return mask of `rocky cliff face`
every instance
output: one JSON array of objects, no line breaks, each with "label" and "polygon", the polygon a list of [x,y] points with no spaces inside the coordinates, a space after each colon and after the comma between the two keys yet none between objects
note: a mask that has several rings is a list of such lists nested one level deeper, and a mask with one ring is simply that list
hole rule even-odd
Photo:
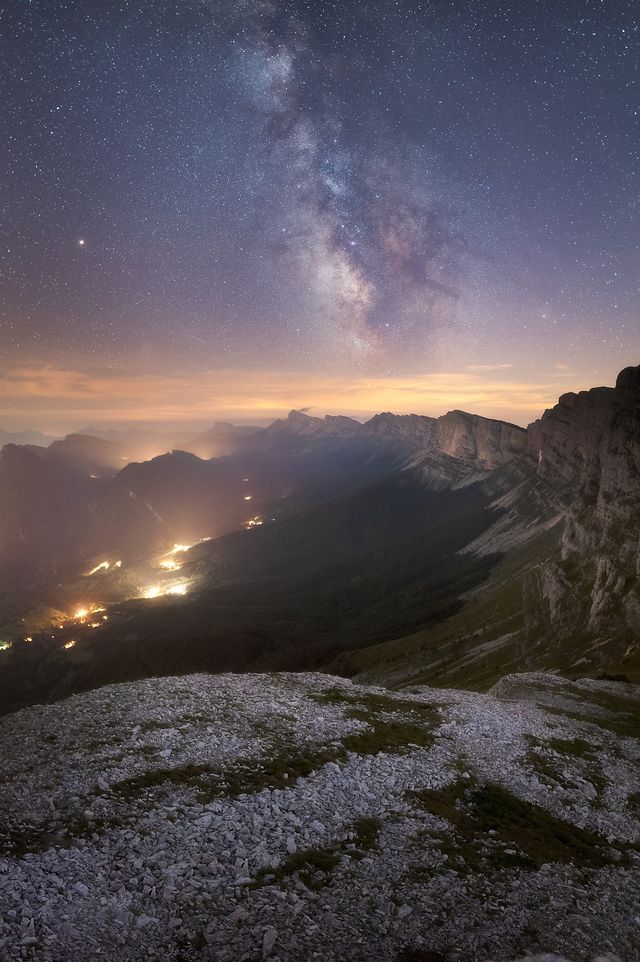
[{"label": "rocky cliff face", "polygon": [[515,425],[455,410],[437,418],[419,415],[398,415],[387,412],[376,415],[363,424],[351,418],[327,416],[322,419],[293,410],[285,420],[277,421],[266,430],[273,434],[312,438],[331,437],[371,437],[401,443],[409,454],[443,454],[483,469],[491,470],[516,456],[528,452],[526,430]]},{"label": "rocky cliff face", "polygon": [[615,388],[601,388],[563,395],[556,406],[528,428],[529,447],[538,460],[538,476],[550,482],[566,509],[561,553],[566,572],[551,580],[553,592],[561,608],[566,602],[573,606],[581,593],[588,592],[588,630],[597,630],[607,625],[615,630],[640,630],[640,597],[638,582],[640,575],[640,367],[630,367],[620,373]]},{"label": "rocky cliff face", "polygon": [[395,415],[387,413],[377,415],[363,426],[366,431],[381,437],[399,438],[406,442],[410,448],[423,454],[442,454],[490,470],[527,451],[526,431],[515,425],[455,410],[437,418],[414,415]]},{"label": "rocky cliff face", "polygon": [[490,470],[527,451],[527,435],[525,430],[515,425],[470,414],[456,410],[446,414],[437,420],[437,443],[440,451],[453,457],[475,462],[485,468]]},{"label": "rocky cliff face", "polygon": [[353,437],[361,433],[362,427],[361,423],[349,417],[327,415],[323,418],[315,417],[293,409],[286,419],[279,419],[274,422],[266,429],[265,433],[272,436],[285,435],[314,438],[323,437]]},{"label": "rocky cliff face", "polygon": [[392,439],[402,439],[412,448],[430,450],[435,443],[437,427],[437,418],[412,414],[408,415],[398,415],[388,412],[373,416],[363,427],[369,434],[376,437]]},{"label": "rocky cliff face", "polygon": [[[449,433],[439,446],[458,456],[504,462],[485,477],[477,473],[468,476],[490,492],[499,517],[467,550],[500,558],[487,581],[468,595],[463,609],[431,628],[349,657],[348,671],[359,678],[397,684],[423,678],[462,687],[486,688],[500,671],[553,669],[573,676],[606,673],[640,679],[640,366],[623,370],[614,387],[567,394],[524,432],[489,421],[487,447],[476,447],[481,437],[479,419],[474,419],[472,432],[466,433],[465,415],[455,413],[437,421],[436,432],[450,421]],[[458,484],[442,471],[446,485]]]}]

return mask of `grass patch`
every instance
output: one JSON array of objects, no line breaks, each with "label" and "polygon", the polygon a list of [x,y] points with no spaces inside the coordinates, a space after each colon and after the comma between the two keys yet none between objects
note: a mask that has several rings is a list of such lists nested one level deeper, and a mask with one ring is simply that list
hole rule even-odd
[{"label": "grass patch", "polygon": [[390,752],[397,753],[412,746],[427,748],[433,744],[434,738],[433,732],[419,725],[403,722],[389,722],[378,719],[365,712],[356,711],[351,713],[351,717],[365,722],[370,726],[370,730],[356,732],[343,738],[342,743],[347,751],[357,754],[374,755],[380,752]]},{"label": "grass patch", "polygon": [[112,784],[111,790],[120,796],[129,799],[150,790],[162,787],[180,786],[192,789],[197,793],[197,800],[204,804],[221,797],[235,798],[245,794],[255,794],[265,789],[281,789],[295,785],[299,778],[307,777],[327,762],[344,759],[345,753],[340,744],[305,752],[289,746],[281,746],[271,758],[241,760],[235,766],[225,769],[205,764],[191,764],[169,768],[154,769]]},{"label": "grass patch", "polygon": [[640,819],[640,792],[630,794],[627,798],[626,803],[627,807],[636,818]]},{"label": "grass patch", "polygon": [[[412,746],[424,748],[430,748],[434,741],[433,729],[439,726],[441,720],[437,707],[433,705],[403,700],[380,694],[366,693],[352,704],[355,705],[346,713],[347,717],[366,723],[370,728],[366,731],[360,731],[343,737],[342,742],[346,750],[358,754],[376,754],[380,752],[400,752]],[[397,717],[391,720],[387,717],[394,713]]]},{"label": "grass patch", "polygon": [[339,760],[344,756],[339,745],[330,745],[323,748],[312,748],[306,751],[290,746],[281,746],[274,750],[274,755],[270,758],[258,761],[251,761],[246,766],[228,773],[226,779],[229,794],[234,798],[242,794],[254,794],[266,789],[281,789],[295,785],[298,779],[307,777],[328,762]]},{"label": "grass patch", "polygon": [[527,760],[535,772],[539,779],[548,785],[565,785],[562,776],[564,772],[559,771],[557,761],[553,758],[539,751],[534,750],[534,748],[545,748],[545,743],[531,736],[527,738],[532,746],[527,754]]},{"label": "grass patch", "polygon": [[590,758],[594,755],[594,746],[589,742],[581,738],[564,739],[552,735],[546,742],[540,744],[545,744],[560,755],[568,755],[573,757]]},{"label": "grass patch", "polygon": [[588,712],[577,712],[545,704],[544,709],[547,713],[586,724],[593,725],[620,737],[629,737],[640,739],[640,710],[630,711],[625,710],[618,700],[614,698],[603,700],[599,697],[597,701],[590,702],[594,709],[602,709],[603,714],[596,714]]},{"label": "grass patch", "polygon": [[[115,783],[110,787],[116,794],[127,799],[162,786],[180,786],[193,789],[203,804],[219,797],[235,798],[247,794],[255,794],[265,789],[281,789],[293,786],[301,778],[307,777],[329,762],[344,762],[348,752],[363,755],[374,755],[380,752],[401,753],[413,747],[429,748],[434,742],[433,728],[441,722],[436,707],[378,695],[365,694],[362,698],[345,700],[351,706],[345,716],[365,723],[367,728],[344,736],[332,744],[306,749],[288,743],[272,745],[267,757],[242,760],[225,770],[206,764],[191,764],[168,768],[153,769]],[[403,718],[389,718],[390,713],[402,710]],[[343,693],[338,689],[330,690],[330,697],[334,698]]]},{"label": "grass patch", "polygon": [[110,828],[118,827],[122,824],[118,816],[88,818],[80,814],[69,814],[64,819],[60,818],[54,822],[48,822],[38,825],[17,822],[10,825],[0,823],[0,858],[22,858],[26,855],[43,853],[52,848],[72,848],[79,839],[87,839]]},{"label": "grass patch", "polygon": [[[545,740],[530,736],[525,736],[532,747],[528,754],[528,760],[538,776],[549,785],[559,784],[566,786],[564,777],[567,773],[566,768],[566,759],[574,759],[579,763],[580,775],[590,782],[599,796],[603,794],[608,784],[601,767],[596,747],[585,739],[579,738],[566,739],[553,736]],[[548,754],[545,749],[551,750],[555,755]]]},{"label": "grass patch", "polygon": [[172,722],[156,720],[148,720],[140,724],[140,733],[145,734],[155,731],[171,729],[175,728],[175,724]]},{"label": "grass patch", "polygon": [[538,806],[518,798],[499,785],[491,784],[478,785],[467,781],[459,781],[442,789],[434,789],[408,793],[409,797],[430,813],[449,822],[453,830],[453,837],[444,839],[444,849],[453,865],[480,869],[488,867],[495,870],[512,867],[534,870],[546,863],[566,863],[581,868],[598,868],[619,860],[608,849],[605,839],[594,833],[567,823]]},{"label": "grass patch", "polygon": [[341,704],[355,704],[358,700],[354,695],[349,694],[339,687],[333,687],[322,690],[322,692],[314,693],[309,695],[310,700],[322,705],[328,704],[332,705]]},{"label": "grass patch", "polygon": [[210,789],[214,783],[221,792],[224,787],[224,777],[221,771],[208,765],[200,764],[150,770],[135,776],[112,783],[111,790],[116,794],[124,798],[129,799],[160,786],[177,785],[203,789]]},{"label": "grass patch", "polygon": [[409,714],[424,718],[430,722],[439,719],[437,709],[445,706],[440,704],[431,704],[399,698],[384,693],[347,691],[338,687],[332,687],[309,697],[318,704],[341,704],[351,706],[357,709],[373,712],[398,713]]},{"label": "grass patch", "polygon": [[617,697],[609,692],[599,692],[593,699],[596,706],[606,712],[606,716],[598,716],[592,720],[597,724],[620,737],[628,737],[640,739],[640,703],[636,700],[632,701],[623,696]]},{"label": "grass patch", "polygon": [[289,855],[278,867],[266,867],[259,870],[254,883],[254,887],[281,883],[285,878],[296,874],[310,890],[318,890],[328,883],[331,873],[340,861],[339,849],[333,847],[309,849]]},{"label": "grass patch", "polygon": [[380,829],[381,825],[379,819],[373,818],[361,818],[354,823],[352,828],[353,836],[353,840],[357,847],[362,851],[370,850],[377,847]]},{"label": "grass patch", "polygon": [[[322,848],[314,848],[293,853],[277,866],[265,867],[258,871],[252,887],[257,888],[267,885],[279,884],[292,875],[297,875],[309,889],[317,890],[329,883],[333,871],[344,856],[357,860],[365,858],[365,853],[377,847],[381,825],[378,819],[369,817],[356,820],[351,827],[345,840],[335,845]],[[356,848],[349,847],[355,844]]]}]

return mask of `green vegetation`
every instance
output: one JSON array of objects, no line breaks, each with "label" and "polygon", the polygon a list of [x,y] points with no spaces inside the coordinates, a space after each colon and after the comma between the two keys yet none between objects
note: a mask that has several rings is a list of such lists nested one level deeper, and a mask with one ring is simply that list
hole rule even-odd
[{"label": "green vegetation", "polygon": [[381,824],[379,819],[373,818],[360,818],[352,825],[353,841],[357,849],[362,852],[370,850],[377,846]]},{"label": "green vegetation", "polygon": [[588,719],[620,737],[631,737],[640,740],[640,702],[636,699],[627,698],[622,694],[617,696],[608,692],[600,692],[596,694],[590,693],[590,700],[606,714]]},{"label": "green vegetation", "polygon": [[448,864],[457,870],[489,868],[495,870],[516,867],[534,870],[549,862],[569,863],[581,868],[598,868],[617,860],[607,848],[606,840],[593,832],[571,825],[540,807],[517,797],[499,785],[490,783],[478,785],[470,781],[461,780],[443,788],[407,793],[409,798],[429,813],[448,822],[454,834],[441,837],[442,847],[448,857]]},{"label": "green vegetation", "polygon": [[317,890],[327,884],[331,873],[340,861],[340,856],[337,848],[333,847],[309,849],[289,855],[278,867],[266,867],[259,870],[254,883],[255,887],[280,883],[287,877],[297,874],[307,887],[313,890]]},{"label": "green vegetation", "polygon": [[592,758],[596,749],[591,743],[581,738],[576,738],[566,739],[554,736],[552,736],[545,741],[541,743],[561,755],[568,755],[572,757]]},{"label": "green vegetation", "polygon": [[112,784],[112,790],[118,795],[129,798],[161,786],[181,785],[194,789],[200,802],[205,803],[217,797],[237,797],[244,794],[254,794],[266,789],[281,789],[293,786],[299,778],[307,777],[327,763],[344,761],[348,752],[364,755],[385,752],[399,753],[414,747],[429,748],[433,742],[433,729],[441,722],[436,706],[403,700],[382,694],[366,693],[352,698],[345,695],[338,689],[331,689],[327,696],[335,702],[350,706],[344,716],[366,723],[367,728],[347,735],[326,746],[311,746],[307,749],[290,743],[273,743],[265,752],[265,757],[242,759],[227,769],[202,764],[153,769]]},{"label": "green vegetation", "polygon": [[595,692],[591,691],[583,695],[584,711],[578,712],[552,706],[545,706],[545,710],[549,713],[599,727],[604,730],[620,737],[628,737],[640,739],[640,702],[632,696],[628,696],[622,690],[619,695],[608,692]]},{"label": "green vegetation", "polygon": [[149,720],[140,724],[140,730],[142,734],[147,734],[159,730],[173,729],[177,722],[171,721],[153,720]]},{"label": "green vegetation", "polygon": [[357,732],[343,737],[342,744],[347,751],[357,754],[372,755],[382,752],[390,752],[397,753],[411,747],[429,748],[433,744],[434,738],[432,731],[419,724],[385,721],[377,719],[366,712],[361,712],[354,710],[351,717],[367,722],[370,727],[367,731]]},{"label": "green vegetation", "polygon": [[376,848],[381,825],[379,820],[374,818],[362,818],[354,822],[345,840],[332,846],[309,849],[293,853],[277,866],[261,868],[255,877],[254,887],[281,883],[285,878],[296,874],[309,889],[316,890],[329,883],[332,872],[344,856],[358,860],[363,858],[366,852]]},{"label": "green vegetation", "polygon": [[36,825],[16,821],[12,825],[0,823],[0,857],[22,858],[26,855],[47,851],[50,847],[63,848],[70,848],[80,839],[86,839],[109,828],[121,825],[120,821],[115,815],[107,818],[88,818],[83,814],[69,814],[63,821],[59,819],[53,824],[47,823]]},{"label": "green vegetation", "polygon": [[626,802],[628,808],[631,812],[636,818],[640,819],[640,792],[636,792],[629,795]]},{"label": "green vegetation", "polygon": [[[592,784],[598,795],[602,795],[608,784],[600,762],[596,746],[582,738],[566,739],[554,736],[543,741],[533,736],[525,736],[532,749],[528,754],[528,761],[541,779],[549,784],[563,784],[566,773],[566,759],[573,759],[579,767],[580,775]],[[554,754],[548,754],[550,749]]]},{"label": "green vegetation", "polygon": [[343,754],[340,747],[331,747],[306,753],[290,748],[282,747],[272,758],[263,760],[254,759],[240,760],[235,766],[225,769],[204,764],[154,769],[115,783],[110,788],[117,794],[127,799],[158,787],[176,785],[191,788],[196,791],[198,801],[205,804],[219,797],[236,798],[241,795],[258,793],[266,788],[277,789],[294,785],[299,778],[308,776],[327,762],[341,758]]},{"label": "green vegetation", "polygon": [[[469,594],[459,610],[416,634],[397,637],[390,641],[339,655],[328,668],[339,673],[357,675],[368,681],[384,681],[390,676],[407,684],[424,684],[480,690],[485,690],[510,671],[523,671],[521,641],[527,640],[527,667],[544,669],[548,652],[540,645],[547,627],[543,622],[544,605],[541,598],[532,595],[536,590],[536,576],[541,564],[559,555],[558,530],[554,528],[543,532],[522,545],[514,548],[495,565],[479,591]],[[533,624],[530,617],[537,612],[539,616]],[[575,657],[568,651],[567,665]],[[576,643],[576,650],[583,651],[583,646]]]},{"label": "green vegetation", "polygon": [[132,777],[115,782],[111,786],[111,791],[120,796],[129,799],[143,793],[148,790],[163,785],[175,785],[188,786],[203,789],[209,789],[214,782],[218,789],[222,789],[222,772],[208,765],[187,765],[180,767],[153,769]]},{"label": "green vegetation", "polygon": [[[402,699],[381,693],[359,692],[350,693],[338,688],[331,688],[313,698],[321,704],[343,704],[350,707],[346,712],[346,717],[365,722],[369,730],[355,732],[342,738],[342,744],[347,751],[357,754],[375,754],[386,751],[398,752],[410,746],[428,748],[433,744],[433,729],[439,725],[441,719],[436,705]],[[393,714],[403,716],[392,720],[388,716]]]}]

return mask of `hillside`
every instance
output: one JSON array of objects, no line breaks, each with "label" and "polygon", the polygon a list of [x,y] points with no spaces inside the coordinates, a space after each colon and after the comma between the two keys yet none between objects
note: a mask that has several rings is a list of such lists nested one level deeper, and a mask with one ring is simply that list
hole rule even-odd
[{"label": "hillside", "polygon": [[[78,450],[94,458],[115,440],[93,446],[84,438],[68,439],[53,449],[5,447],[0,454],[0,489],[5,509],[0,525],[0,712],[102,685],[155,675],[203,671],[321,670],[396,688],[419,683],[485,691],[507,672],[550,671],[570,677],[613,675],[640,682],[640,368],[627,368],[613,387],[568,394],[526,429],[455,410],[439,418],[380,414],[364,424],[346,417],[317,418],[295,411],[268,427],[236,435],[229,425],[217,425],[212,434],[239,440],[235,454],[206,460],[180,450],[126,466],[111,477],[92,478],[78,467]],[[76,617],[75,611],[101,610],[100,619]]]},{"label": "hillside", "polygon": [[0,956],[6,961],[86,962],[90,958],[131,962],[150,957],[174,962],[278,959],[282,962],[443,962],[455,959],[506,960],[530,953],[553,951],[579,960],[607,954],[637,962],[640,885],[638,687],[588,680],[573,684],[548,675],[507,676],[489,695],[419,688],[398,695],[318,674],[202,676],[156,679],[105,688],[50,706],[26,709],[0,721],[0,899]]},{"label": "hillside", "polygon": [[640,681],[640,589],[640,367],[624,369],[613,388],[599,388],[560,397],[559,403],[526,429],[530,458],[516,458],[486,479],[485,486],[494,492],[490,507],[501,513],[497,522],[468,549],[478,556],[501,556],[487,580],[468,594],[461,609],[434,627],[337,660],[331,667],[365,679],[399,685],[427,679],[432,683],[487,689],[504,672],[541,669],[559,671],[571,677],[596,672],[623,674],[633,681]]}]

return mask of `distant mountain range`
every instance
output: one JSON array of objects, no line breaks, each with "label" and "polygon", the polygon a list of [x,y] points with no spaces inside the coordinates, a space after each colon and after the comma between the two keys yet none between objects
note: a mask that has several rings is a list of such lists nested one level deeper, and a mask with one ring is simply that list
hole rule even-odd
[{"label": "distant mountain range", "polygon": [[[133,462],[134,453],[158,440],[136,431],[99,438],[76,434],[47,446],[6,444],[0,453],[0,630],[14,645],[0,655],[0,698],[8,705],[49,698],[100,683],[169,672],[321,667],[366,680],[402,685],[415,682],[485,689],[508,671],[545,669],[573,676],[604,672],[640,677],[640,511],[640,368],[627,368],[615,386],[566,395],[527,429],[455,410],[439,418],[382,413],[364,423],[345,417],[316,418],[297,411],[263,429],[221,424],[145,461]],[[44,630],[28,644],[19,640],[35,609],[67,610],[89,591],[109,606],[109,621],[93,633],[79,625],[72,652]],[[186,596],[135,600],[156,559],[174,546],[199,544],[181,554],[179,575]],[[83,580],[84,573],[105,559],[119,560],[118,570]]]},{"label": "distant mountain range", "polygon": [[44,434],[38,431],[27,430],[13,433],[0,430],[0,449],[6,444],[12,443],[21,445],[28,444],[42,446],[47,446],[57,439],[52,436]]}]

